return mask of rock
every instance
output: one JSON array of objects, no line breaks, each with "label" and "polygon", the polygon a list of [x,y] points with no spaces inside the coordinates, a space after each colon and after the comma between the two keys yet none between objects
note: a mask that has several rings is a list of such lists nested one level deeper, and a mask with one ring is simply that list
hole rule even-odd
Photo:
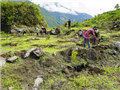
[{"label": "rock", "polygon": [[50,33],[52,35],[56,35],[60,34],[60,31],[57,27],[56,30],[51,30]]},{"label": "rock", "polygon": [[17,33],[17,31],[13,29],[12,28],[11,33]]},{"label": "rock", "polygon": [[117,41],[114,46],[115,46],[115,47],[119,52],[120,50],[120,41]]},{"label": "rock", "polygon": [[51,30],[50,33],[52,35],[57,35],[55,30]]},{"label": "rock", "polygon": [[43,84],[43,79],[41,77],[37,77],[34,81],[34,86],[33,87],[34,89],[38,87],[42,82]]},{"label": "rock", "polygon": [[63,73],[68,74],[70,73],[68,68],[64,68],[62,71]]},{"label": "rock", "polygon": [[52,52],[54,53],[51,55],[56,56],[56,52]]},{"label": "rock", "polygon": [[37,49],[33,51],[33,53],[35,56],[39,58],[39,57],[44,55],[45,52],[44,52],[42,48],[37,48]]},{"label": "rock", "polygon": [[113,55],[117,55],[117,51],[114,50],[113,53]]},{"label": "rock", "polygon": [[9,58],[8,57],[7,62],[11,62],[11,63],[16,61],[18,58],[18,56],[13,56]]},{"label": "rock", "polygon": [[9,87],[8,90],[13,90],[14,87]]},{"label": "rock", "polygon": [[31,48],[30,50],[26,51],[26,52],[23,56],[23,58],[25,58],[29,57],[31,52],[35,50],[37,48]]},{"label": "rock", "polygon": [[5,67],[6,65],[6,59],[2,57],[0,57],[0,67]]},{"label": "rock", "polygon": [[37,88],[33,88],[32,90],[39,90]]},{"label": "rock", "polygon": [[120,65],[120,63],[118,63],[117,62],[116,67],[119,67]]}]

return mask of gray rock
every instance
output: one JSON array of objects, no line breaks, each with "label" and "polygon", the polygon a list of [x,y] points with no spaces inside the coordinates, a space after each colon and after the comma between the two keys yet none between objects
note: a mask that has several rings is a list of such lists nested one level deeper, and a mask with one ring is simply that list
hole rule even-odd
[{"label": "gray rock", "polygon": [[8,57],[7,62],[15,62],[18,58],[18,56],[13,56],[9,58]]},{"label": "gray rock", "polygon": [[24,58],[25,58],[29,57],[31,52],[37,49],[35,48],[31,48],[31,49],[27,51],[23,57]]},{"label": "gray rock", "polygon": [[33,88],[37,88],[42,82],[43,84],[43,79],[41,77],[37,77],[34,81],[34,84]]},{"label": "gray rock", "polygon": [[6,59],[2,57],[0,57],[0,67],[5,67],[6,65]]},{"label": "gray rock", "polygon": [[120,41],[117,41],[114,46],[115,46],[115,47],[119,52],[120,50]]},{"label": "gray rock", "polygon": [[37,48],[37,49],[33,51],[33,54],[37,57],[43,56],[45,52],[44,52],[42,48]]},{"label": "gray rock", "polygon": [[114,50],[113,53],[113,55],[117,55],[117,51]]},{"label": "gray rock", "polygon": [[9,87],[8,90],[13,90],[15,88],[13,87]]}]

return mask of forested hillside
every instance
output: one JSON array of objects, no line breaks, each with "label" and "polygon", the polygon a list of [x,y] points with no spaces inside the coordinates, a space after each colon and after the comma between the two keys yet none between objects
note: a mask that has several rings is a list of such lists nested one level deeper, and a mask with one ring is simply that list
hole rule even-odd
[{"label": "forested hillside", "polygon": [[43,23],[46,27],[47,25],[47,24],[42,15],[41,14],[39,7],[32,3],[24,2],[16,2],[6,1],[2,1],[1,4],[1,23],[2,21],[1,25],[2,31],[4,31],[8,32],[11,28],[13,25],[17,25],[17,26],[21,25],[32,26],[43,25]]},{"label": "forested hillside", "polygon": [[77,22],[72,24],[73,27],[92,27],[96,25],[97,26],[102,29],[111,30],[120,30],[120,9],[117,9],[117,10],[106,12],[97,16],[96,16],[93,18],[92,19],[81,22]]},{"label": "forested hillside", "polygon": [[59,25],[62,25],[63,23],[63,21],[54,16],[52,13],[41,7],[40,6],[40,10],[42,14],[47,22],[49,27],[55,27]]}]

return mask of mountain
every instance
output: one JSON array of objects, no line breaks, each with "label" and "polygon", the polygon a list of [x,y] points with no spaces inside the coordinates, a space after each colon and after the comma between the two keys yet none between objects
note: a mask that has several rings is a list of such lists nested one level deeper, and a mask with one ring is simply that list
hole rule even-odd
[{"label": "mountain", "polygon": [[88,19],[92,18],[92,16],[88,14],[84,13],[75,12],[77,15],[67,13],[55,12],[50,12],[59,19],[63,21],[65,21],[69,19],[71,19],[71,21],[75,21],[78,22],[76,21],[81,22]]},{"label": "mountain", "polygon": [[[81,22],[85,20],[93,18],[92,17],[91,15],[84,13],[80,13],[76,11],[74,11],[63,6],[60,6],[60,5],[58,6],[64,8],[70,11],[72,12],[70,13],[66,13],[54,11],[50,11],[48,8],[48,10],[44,9],[47,8],[45,7],[49,5],[47,5],[45,6],[43,7],[45,8],[40,7],[41,12],[43,16],[44,16],[46,21],[47,21],[49,27],[55,27],[59,25],[63,25],[62,24],[69,19],[71,19],[72,23],[74,21],[78,22],[76,21]],[[55,3],[57,7],[58,5],[58,4]]]}]

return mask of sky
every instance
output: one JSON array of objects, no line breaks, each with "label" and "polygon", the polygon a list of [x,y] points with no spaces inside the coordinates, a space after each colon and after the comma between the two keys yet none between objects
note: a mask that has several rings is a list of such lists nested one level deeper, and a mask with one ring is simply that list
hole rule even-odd
[{"label": "sky", "polygon": [[[87,13],[93,16],[100,14],[102,14],[104,12],[111,11],[109,10],[114,10],[115,5],[118,4],[120,5],[120,0],[32,0],[32,2],[34,2],[36,4],[40,4],[41,7],[44,7],[49,10],[63,12],[67,12],[75,14],[74,11],[75,11],[83,13]],[[71,9],[71,11],[68,11],[64,8],[58,7],[60,8],[54,6],[55,1],[56,2],[65,7]],[[45,6],[46,5],[48,6]]]}]

